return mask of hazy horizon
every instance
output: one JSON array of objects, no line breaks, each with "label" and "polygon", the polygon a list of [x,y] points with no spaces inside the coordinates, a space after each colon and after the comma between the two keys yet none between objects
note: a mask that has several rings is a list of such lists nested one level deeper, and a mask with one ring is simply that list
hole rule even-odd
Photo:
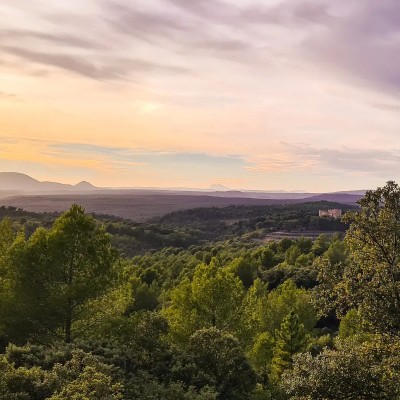
[{"label": "hazy horizon", "polygon": [[399,35],[400,3],[395,0],[376,2],[353,0],[338,3],[326,0],[195,0],[156,0],[139,4],[123,0],[68,2],[6,0],[0,4],[1,26],[0,65],[0,170],[24,173],[40,180],[74,184],[83,180],[100,187],[206,188],[218,184],[234,189],[327,192],[373,188],[400,177],[396,172],[400,164]]},{"label": "hazy horizon", "polygon": [[[41,180],[28,174],[14,171],[0,171],[0,190],[6,190],[1,179],[1,175],[4,174],[20,175],[21,177],[25,176],[34,180],[40,183],[53,183],[72,186],[77,186],[81,184],[88,184],[94,187],[92,189],[100,189],[127,190],[132,189],[155,190],[178,191],[204,191],[209,192],[218,191],[225,192],[233,191],[269,193],[273,193],[277,194],[282,193],[293,193],[291,194],[300,193],[308,194],[319,193],[328,193],[326,192],[312,192],[300,189],[286,190],[278,188],[272,189],[253,189],[249,188],[245,189],[240,187],[229,187],[219,184],[211,184],[207,187],[181,186],[182,187],[176,186],[113,186],[112,184],[101,186],[92,185],[92,182],[84,180],[76,181],[64,181],[64,182],[48,179]],[[370,188],[354,188],[348,191],[353,192],[371,190]],[[328,191],[330,192],[340,192],[343,190],[338,190]],[[14,180],[14,183],[19,183]]]}]

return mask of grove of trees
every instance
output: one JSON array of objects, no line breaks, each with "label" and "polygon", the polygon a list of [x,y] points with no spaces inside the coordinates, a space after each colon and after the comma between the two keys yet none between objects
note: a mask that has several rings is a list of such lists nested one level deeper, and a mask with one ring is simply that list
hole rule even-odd
[{"label": "grove of trees", "polygon": [[[258,234],[263,226],[293,221],[294,212],[300,224],[310,224],[313,205],[296,205],[294,209],[265,207],[244,210],[250,222],[228,226],[220,221],[239,211],[231,209],[190,210],[161,218],[145,228],[110,218],[94,218],[76,204],[60,216],[25,213],[21,210],[1,210],[3,218],[0,223],[0,400],[115,400],[247,400],[325,400],[400,399],[400,187],[392,181],[383,187],[366,193],[358,209],[348,210],[340,224],[331,221],[343,234],[323,234],[313,241],[304,237],[263,242]],[[123,246],[136,240],[133,255]],[[149,236],[158,244],[149,248]],[[216,230],[212,232],[211,226],[217,217]],[[194,219],[184,227],[189,215]]]}]

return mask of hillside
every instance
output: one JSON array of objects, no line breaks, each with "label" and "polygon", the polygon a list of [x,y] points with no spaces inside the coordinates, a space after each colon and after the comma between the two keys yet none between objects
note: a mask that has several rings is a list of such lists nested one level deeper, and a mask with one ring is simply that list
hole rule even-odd
[{"label": "hillside", "polygon": [[75,185],[64,184],[56,182],[43,181],[39,181],[25,174],[13,172],[0,172],[0,193],[3,191],[7,193],[18,192],[24,193],[41,192],[77,191],[83,191],[94,190],[97,188],[88,182],[83,181]]},{"label": "hillside", "polygon": [[[106,214],[113,215],[138,221],[143,221],[175,211],[206,207],[249,206],[260,206],[305,203],[311,201],[319,201],[313,198],[307,199],[262,199],[231,197],[221,197],[205,195],[171,194],[162,194],[150,192],[147,194],[124,194],[119,194],[79,194],[47,195],[16,196],[0,200],[0,205],[17,207],[28,211],[39,212],[59,212],[67,210],[73,203],[77,203],[83,206],[89,213]],[[329,200],[328,196],[323,200]]]},{"label": "hillside", "polygon": [[[159,217],[155,217],[145,222],[140,222],[111,215],[95,214],[96,218],[104,223],[107,231],[113,236],[113,243],[125,256],[131,256],[151,250],[167,247],[187,248],[192,245],[234,239],[249,241],[264,241],[273,235],[294,237],[301,236],[317,236],[322,233],[345,232],[346,226],[338,220],[318,217],[318,209],[341,208],[344,212],[355,207],[326,202],[314,202],[283,205],[233,205],[226,207],[206,207],[175,211]],[[0,218],[9,217],[18,225],[24,226],[25,231],[28,236],[39,226],[49,226],[59,214],[55,213],[36,213],[13,208],[0,207]]]}]

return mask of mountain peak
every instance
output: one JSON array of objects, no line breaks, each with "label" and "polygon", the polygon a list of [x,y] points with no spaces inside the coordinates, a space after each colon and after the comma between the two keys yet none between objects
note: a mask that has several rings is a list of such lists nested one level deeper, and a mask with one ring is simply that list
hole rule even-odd
[{"label": "mountain peak", "polygon": [[30,193],[39,192],[47,192],[70,191],[77,190],[86,191],[96,189],[95,187],[88,182],[83,181],[74,186],[68,184],[56,183],[58,182],[39,181],[25,174],[16,172],[0,172],[0,191],[14,191]]},{"label": "mountain peak", "polygon": [[84,190],[92,190],[97,188],[89,182],[85,181],[82,181],[75,185],[74,186],[75,189]]},{"label": "mountain peak", "polygon": [[0,172],[0,176],[2,180],[6,181],[10,180],[10,181],[14,180],[18,180],[20,182],[29,182],[31,183],[36,182],[40,182],[26,174],[15,172]]}]

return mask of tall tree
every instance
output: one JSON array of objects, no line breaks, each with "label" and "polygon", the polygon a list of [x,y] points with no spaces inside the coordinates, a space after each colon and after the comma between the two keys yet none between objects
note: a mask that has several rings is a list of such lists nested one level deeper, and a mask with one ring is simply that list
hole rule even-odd
[{"label": "tall tree", "polygon": [[28,337],[35,335],[43,335],[52,338],[62,338],[68,343],[88,327],[81,322],[88,316],[89,311],[87,306],[105,295],[114,281],[114,266],[118,255],[111,245],[109,237],[91,216],[85,215],[84,208],[74,205],[56,221],[49,231],[42,228],[37,230],[27,242],[21,235],[16,241],[10,254],[10,266],[13,276],[16,310],[15,318],[11,318],[16,331],[23,329]]},{"label": "tall tree", "polygon": [[[344,217],[344,221],[350,224],[345,239],[349,253],[349,261],[333,265],[329,260],[321,263],[319,278],[322,283],[320,290],[322,302],[327,306],[334,305],[339,316],[343,316],[349,308],[358,308],[362,316],[377,332],[388,333],[398,333],[400,329],[400,187],[390,180],[385,186],[366,193],[365,197],[359,201],[360,211],[347,213]],[[328,307],[323,311],[328,311]]]},{"label": "tall tree", "polygon": [[16,235],[15,230],[14,232],[13,225],[11,219],[7,218],[4,218],[4,219],[0,221],[0,260],[4,258],[6,256],[7,252],[15,239]]},{"label": "tall tree", "polygon": [[0,223],[0,343],[5,330],[6,315],[9,314],[12,307],[12,303],[13,294],[10,282],[9,257],[11,248],[16,238],[16,234],[14,231],[12,221],[8,218],[4,218]]},{"label": "tall tree", "polygon": [[284,320],[280,328],[277,333],[276,345],[274,349],[274,356],[272,362],[272,376],[275,380],[279,379],[284,371],[287,370],[292,369],[293,365],[293,356],[297,353],[305,350],[309,341],[309,338],[304,328],[304,325],[300,323],[297,315],[292,310]]},{"label": "tall tree", "polygon": [[275,341],[271,334],[264,332],[259,334],[255,340],[252,348],[249,354],[249,358],[257,373],[258,373],[262,380],[263,385],[266,385],[270,371],[271,364],[273,356],[273,352],[275,344]]},{"label": "tall tree", "polygon": [[261,300],[259,308],[260,320],[260,330],[267,331],[273,335],[278,331],[285,317],[292,311],[296,313],[307,332],[311,332],[316,323],[316,313],[312,304],[311,294],[306,290],[302,288],[297,288],[296,284],[290,279],[288,279],[276,289],[270,292],[265,296]]}]

